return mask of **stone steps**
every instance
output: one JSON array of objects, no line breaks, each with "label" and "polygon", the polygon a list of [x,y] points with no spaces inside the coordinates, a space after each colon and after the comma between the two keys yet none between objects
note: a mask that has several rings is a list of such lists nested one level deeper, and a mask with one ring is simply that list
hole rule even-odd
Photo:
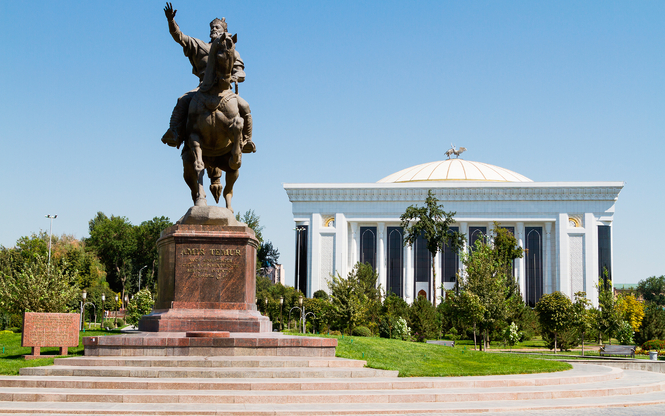
[{"label": "stone steps", "polygon": [[412,414],[475,412],[620,406],[633,406],[665,402],[665,374],[574,363],[574,370],[556,373],[505,376],[398,378],[396,372],[362,368],[365,362],[321,357],[117,357],[82,357],[58,359],[55,366],[23,368],[19,377],[0,377],[0,413],[50,414],[179,415],[295,415]]},{"label": "stone steps", "polygon": [[61,366],[24,368],[20,370],[20,375],[43,376],[78,376],[101,377],[129,377],[152,378],[228,378],[240,379],[245,378],[333,378],[384,377],[397,376],[397,372],[364,368],[309,368],[295,367],[291,368],[279,367],[260,367],[212,368],[208,367],[196,368],[152,367],[147,368],[125,367],[115,367],[111,368],[96,366]]},{"label": "stone steps", "polygon": [[297,357],[264,357],[260,359],[250,356],[236,356],[224,357],[220,356],[206,357],[127,357],[89,357],[56,358],[53,362],[57,366],[72,366],[137,367],[233,367],[325,367],[348,368],[362,368],[366,365],[366,361],[329,357],[309,357],[305,358]]}]

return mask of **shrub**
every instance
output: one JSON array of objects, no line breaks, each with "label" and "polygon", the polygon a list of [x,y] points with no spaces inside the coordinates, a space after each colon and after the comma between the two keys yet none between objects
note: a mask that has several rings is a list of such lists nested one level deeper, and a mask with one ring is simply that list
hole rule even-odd
[{"label": "shrub", "polygon": [[645,315],[641,323],[639,331],[635,335],[635,341],[638,343],[642,343],[656,339],[665,339],[665,309],[653,303],[648,303],[645,307]]},{"label": "shrub", "polygon": [[370,337],[372,336],[372,332],[367,327],[363,326],[358,326],[353,329],[352,334],[355,336]]},{"label": "shrub", "polygon": [[619,328],[617,332],[617,339],[620,344],[625,345],[629,345],[634,343],[633,336],[634,336],[634,332],[631,324],[625,321],[621,321]]},{"label": "shrub", "polygon": [[641,348],[646,351],[653,350],[658,350],[656,351],[665,350],[665,340],[650,340],[642,344]]},{"label": "shrub", "polygon": [[392,337],[395,339],[408,340],[411,334],[411,331],[404,318],[401,317],[396,320],[393,330]]},{"label": "shrub", "polygon": [[336,330],[335,331],[331,331],[330,334],[331,335],[336,336],[340,336],[342,335],[340,331]]},{"label": "shrub", "polygon": [[151,312],[154,301],[150,292],[148,289],[142,289],[141,291],[137,292],[127,306],[126,317],[127,324],[135,325],[137,324],[143,315],[147,315]]},{"label": "shrub", "polygon": [[425,339],[437,338],[438,330],[436,322],[436,310],[428,300],[424,296],[419,296],[417,300],[411,305],[410,318],[411,328],[419,342],[424,342]]},{"label": "shrub", "polygon": [[318,290],[313,294],[313,298],[327,300],[329,299],[329,297],[328,293],[323,290]]}]

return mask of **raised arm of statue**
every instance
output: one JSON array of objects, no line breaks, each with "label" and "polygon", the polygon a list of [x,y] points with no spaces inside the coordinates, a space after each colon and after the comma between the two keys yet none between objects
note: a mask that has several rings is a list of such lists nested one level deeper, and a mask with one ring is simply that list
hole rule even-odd
[{"label": "raised arm of statue", "polygon": [[174,10],[171,3],[166,3],[166,7],[164,9],[165,14],[168,21],[169,27],[169,31],[172,36],[177,43],[184,47],[190,43],[190,37],[182,33],[174,19],[177,12],[177,10]]}]

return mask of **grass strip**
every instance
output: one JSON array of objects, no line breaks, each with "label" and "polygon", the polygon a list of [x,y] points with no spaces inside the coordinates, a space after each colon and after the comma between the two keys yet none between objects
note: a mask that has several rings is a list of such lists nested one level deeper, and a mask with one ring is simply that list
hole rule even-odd
[{"label": "grass strip", "polygon": [[[19,375],[19,368],[52,365],[54,361],[58,357],[59,348],[55,347],[45,347],[41,348],[40,353],[46,357],[32,360],[25,360],[22,356],[31,354],[32,349],[29,347],[21,347],[21,334],[3,330],[0,334],[0,348],[2,352],[0,355],[0,375]],[[79,346],[68,348],[69,356],[82,356],[84,351],[82,340],[83,336],[94,336],[117,335],[121,334],[120,330],[108,331],[103,331],[87,330],[89,331],[79,333]]]}]

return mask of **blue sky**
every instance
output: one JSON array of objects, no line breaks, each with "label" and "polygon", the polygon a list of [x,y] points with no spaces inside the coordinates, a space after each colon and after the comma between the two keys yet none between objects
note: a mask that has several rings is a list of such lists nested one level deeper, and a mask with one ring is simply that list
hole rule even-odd
[{"label": "blue sky", "polygon": [[[238,49],[246,65],[247,81],[239,86],[241,95],[251,104],[257,153],[245,156],[234,196],[235,211],[255,210],[265,227],[264,236],[277,246],[292,282],[295,242],[290,204],[281,183],[314,182],[374,182],[405,167],[442,159],[451,142],[468,148],[465,159],[498,165],[539,181],[626,181],[616,206],[614,230],[615,283],[634,283],[649,276],[665,274],[662,239],[665,232],[661,206],[665,204],[663,162],[665,143],[665,2],[561,1],[457,1],[413,2],[379,1],[290,2],[270,1],[206,2],[176,1],[176,20],[185,34],[207,40],[210,20],[226,16],[230,32],[239,34]],[[191,205],[178,151],[159,142],[177,97],[198,85],[187,60],[169,34],[162,1],[120,2],[60,1],[1,1],[0,6],[0,92],[0,136],[4,148],[0,154],[0,245],[12,246],[18,238],[49,227],[45,214],[58,214],[52,231],[87,237],[88,222],[98,211],[127,217],[134,225],[162,214],[175,222]]]}]

